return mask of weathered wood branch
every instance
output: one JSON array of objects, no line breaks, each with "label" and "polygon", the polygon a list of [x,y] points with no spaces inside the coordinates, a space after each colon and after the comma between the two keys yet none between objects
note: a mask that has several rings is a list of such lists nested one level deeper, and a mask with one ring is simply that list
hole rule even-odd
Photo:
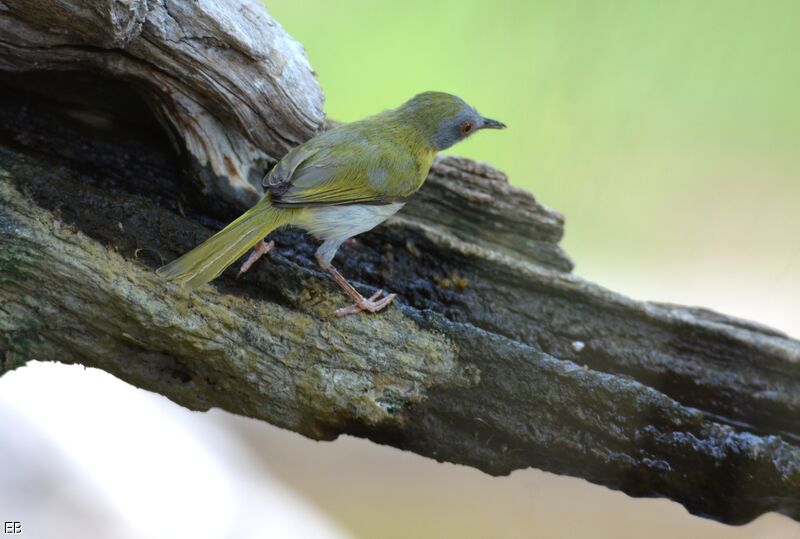
[{"label": "weathered wood branch", "polygon": [[292,147],[304,141],[321,128],[324,117],[322,108],[323,96],[300,44],[288,35],[278,23],[267,14],[259,0],[205,0],[196,2],[169,0],[1,0],[0,5],[0,71],[14,72],[90,70],[123,80],[140,89],[175,140],[176,146],[187,154],[206,193],[215,193],[249,206],[258,198],[261,180],[267,168]]},{"label": "weathered wood branch", "polygon": [[[343,249],[336,262],[366,290],[379,287],[400,293],[398,305],[382,315],[332,319],[330,312],[345,300],[313,263],[314,244],[296,230],[277,233],[277,250],[238,282],[229,273],[195,294],[158,281],[152,268],[195,245],[236,214],[237,208],[203,196],[146,116],[147,107],[159,114],[150,86],[133,85],[145,97],[144,104],[122,84],[100,80],[60,79],[58,100],[35,97],[40,79],[13,77],[0,92],[0,373],[35,359],[94,365],[197,411],[216,406],[324,440],[348,433],[500,475],[529,466],[585,478],[639,496],[666,496],[683,504],[692,512],[732,523],[746,522],[765,511],[778,511],[800,520],[800,343],[765,327],[702,310],[633,301],[571,275],[571,263],[558,246],[564,225],[560,216],[508,184],[501,172],[460,158],[438,160],[425,187],[398,217]],[[16,49],[0,38],[0,67],[13,66]],[[219,118],[236,118],[241,102],[223,102]],[[246,96],[249,108],[281,106],[278,102],[259,103]],[[222,24],[212,31],[224,43],[230,29]],[[291,109],[268,126],[280,132]],[[224,178],[207,188],[230,193]],[[180,2],[150,2],[155,10]],[[222,135],[206,130],[209,143]],[[185,68],[175,63],[169,78]],[[0,18],[0,35],[9,35]]]}]

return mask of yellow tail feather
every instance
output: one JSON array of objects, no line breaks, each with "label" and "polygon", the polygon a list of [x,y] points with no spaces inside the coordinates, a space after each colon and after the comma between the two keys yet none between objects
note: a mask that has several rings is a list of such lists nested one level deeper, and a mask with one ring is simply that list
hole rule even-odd
[{"label": "yellow tail feather", "polygon": [[157,270],[158,275],[168,280],[186,284],[189,288],[196,288],[214,279],[274,229],[289,223],[294,210],[274,208],[267,200],[263,200],[219,232],[186,254]]}]

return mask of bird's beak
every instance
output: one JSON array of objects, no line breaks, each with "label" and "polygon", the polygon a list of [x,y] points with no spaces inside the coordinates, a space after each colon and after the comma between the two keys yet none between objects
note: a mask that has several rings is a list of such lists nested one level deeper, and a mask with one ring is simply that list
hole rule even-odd
[{"label": "bird's beak", "polygon": [[480,128],[500,129],[503,129],[507,127],[504,123],[496,120],[487,118],[483,118],[483,124]]}]

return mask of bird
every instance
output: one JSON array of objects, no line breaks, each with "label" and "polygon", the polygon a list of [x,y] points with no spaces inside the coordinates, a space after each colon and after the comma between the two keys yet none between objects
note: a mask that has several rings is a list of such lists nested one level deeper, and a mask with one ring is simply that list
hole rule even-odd
[{"label": "bird", "polygon": [[397,296],[380,291],[366,298],[331,264],[336,252],[345,241],[377,226],[400,210],[408,200],[424,183],[437,153],[450,147],[483,129],[502,129],[506,127],[502,122],[484,117],[459,97],[445,92],[429,91],[418,94],[400,106],[351,123],[343,124],[321,133],[290,150],[267,174],[262,183],[266,193],[255,205],[223,229],[192,250],[157,270],[158,276],[194,289],[214,279],[252,248],[252,252],[240,269],[239,276],[274,247],[274,241],[266,242],[265,237],[276,228],[293,225],[308,232],[322,242],[314,255],[318,263],[353,301],[352,305],[334,310],[334,316],[341,317],[364,312],[374,313],[386,308]]}]

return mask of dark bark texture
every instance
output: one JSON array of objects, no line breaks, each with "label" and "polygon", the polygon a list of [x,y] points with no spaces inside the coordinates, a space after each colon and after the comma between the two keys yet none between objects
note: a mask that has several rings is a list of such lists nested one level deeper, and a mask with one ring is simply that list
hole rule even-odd
[{"label": "dark bark texture", "polygon": [[321,93],[300,47],[255,2],[113,1],[0,0],[0,313],[0,374],[35,359],[94,366],[197,411],[219,407],[324,440],[351,434],[498,475],[529,466],[588,479],[635,496],[664,496],[683,504],[690,512],[737,525],[772,510],[800,520],[800,343],[764,326],[699,309],[634,301],[574,276],[570,260],[559,247],[564,218],[509,184],[501,172],[489,166],[454,157],[438,158],[424,187],[398,216],[341,249],[335,263],[366,293],[381,288],[399,293],[397,304],[381,315],[333,319],[331,312],[347,301],[313,263],[314,241],[295,230],[275,233],[277,249],[237,281],[232,270],[194,294],[159,280],[152,270],[207,238],[258,195],[256,178],[288,148],[322,128]]}]

